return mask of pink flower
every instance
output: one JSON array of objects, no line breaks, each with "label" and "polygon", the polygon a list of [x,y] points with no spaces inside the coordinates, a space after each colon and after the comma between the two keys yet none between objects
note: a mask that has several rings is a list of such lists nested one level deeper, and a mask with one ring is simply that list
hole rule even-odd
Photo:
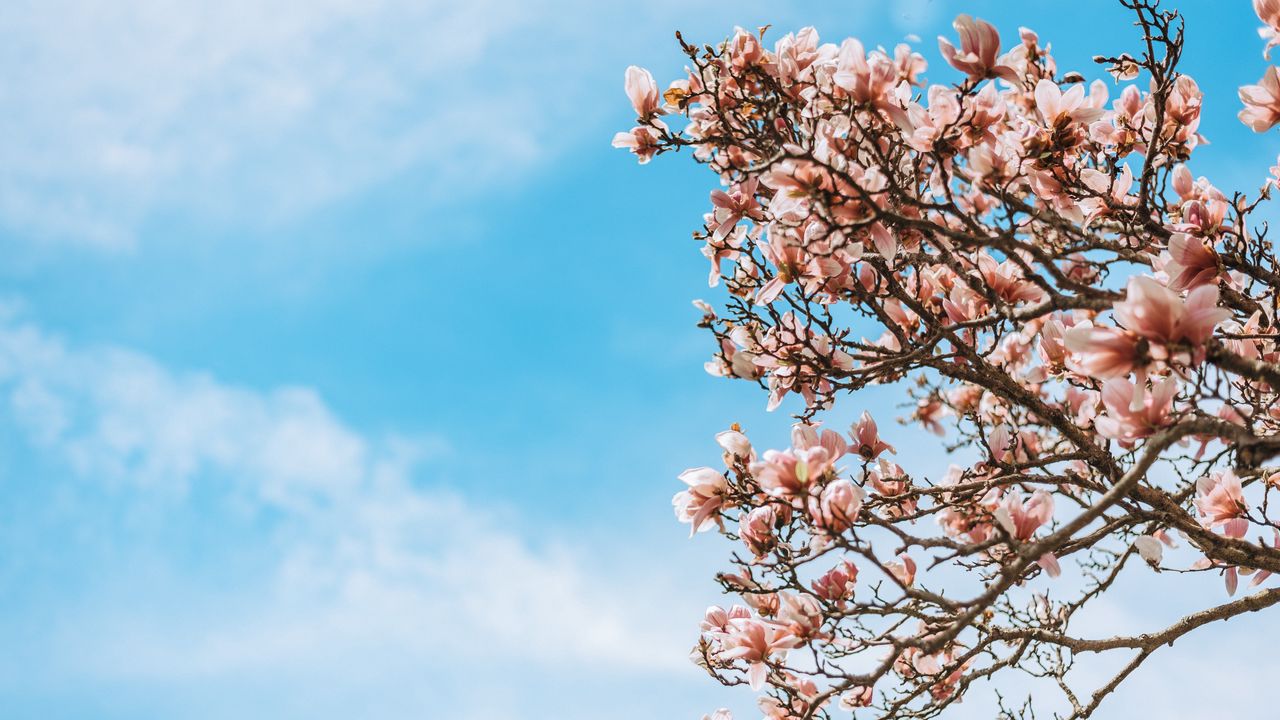
[{"label": "pink flower", "polygon": [[1012,260],[999,263],[989,255],[983,253],[978,256],[977,261],[979,272],[986,283],[1002,300],[1011,304],[1027,301],[1039,301],[1045,297],[1044,289],[1026,279],[1020,266]]},{"label": "pink flower", "polygon": [[1219,289],[1212,285],[1202,285],[1191,291],[1184,302],[1177,294],[1150,277],[1141,276],[1130,279],[1125,300],[1114,305],[1114,313],[1118,322],[1128,329],[1149,340],[1163,343],[1188,342],[1194,345],[1203,345],[1211,336],[1218,323],[1230,317],[1230,311],[1218,306]]},{"label": "pink flower", "polygon": [[1100,107],[1094,106],[1085,96],[1085,90],[1082,84],[1075,84],[1064,93],[1056,83],[1047,79],[1040,79],[1037,84],[1034,93],[1037,108],[1045,125],[1050,128],[1062,128],[1075,123],[1086,125],[1101,117],[1105,111]]},{"label": "pink flower", "polygon": [[715,190],[710,193],[712,204],[716,207],[713,216],[716,224],[712,235],[719,240],[728,234],[741,219],[748,218],[758,220],[764,217],[760,206],[755,197],[759,179],[754,177],[727,191]]},{"label": "pink flower", "polygon": [[934,434],[940,436],[945,435],[945,430],[939,421],[948,414],[946,408],[938,398],[932,396],[928,398],[919,400],[914,415],[915,419],[921,423],[925,428]]},{"label": "pink flower", "polygon": [[779,593],[780,599],[779,618],[786,626],[789,632],[799,638],[812,638],[817,634],[824,621],[820,603],[816,597],[805,593],[793,594],[785,593]]},{"label": "pink flower", "polygon": [[1254,0],[1253,5],[1255,12],[1266,25],[1258,30],[1259,36],[1267,42],[1263,54],[1264,59],[1269,59],[1270,50],[1280,44],[1280,0]]},{"label": "pink flower", "polygon": [[722,708],[703,716],[702,720],[733,720],[733,716],[730,710]]},{"label": "pink flower", "polygon": [[1103,385],[1102,398],[1108,413],[1095,418],[1095,427],[1101,436],[1118,440],[1127,445],[1138,439],[1147,437],[1171,422],[1172,402],[1178,391],[1176,378],[1170,377],[1154,385],[1152,392],[1144,396],[1142,406],[1133,410],[1132,403],[1135,393],[1133,384],[1126,380],[1117,378],[1109,380]]},{"label": "pink flower", "polygon": [[648,119],[659,111],[661,104],[661,98],[656,84],[651,74],[648,70],[635,66],[630,66],[626,69],[625,76],[624,89],[638,116],[642,119]]},{"label": "pink flower", "polygon": [[898,82],[898,70],[893,61],[884,53],[877,51],[866,53],[863,45],[856,39],[851,38],[845,40],[840,46],[832,82],[857,103],[870,104],[885,111],[898,122],[906,121],[906,113],[897,99],[892,96],[891,91]]},{"label": "pink flower", "polygon": [[761,460],[751,464],[750,468],[761,488],[767,493],[776,497],[791,499],[804,496],[813,482],[827,472],[832,465],[824,448],[816,447],[806,451],[782,451],[770,450],[765,452]]},{"label": "pink flower", "polygon": [[773,506],[768,505],[753,509],[740,521],[738,532],[739,536],[750,551],[758,558],[764,557],[777,545],[777,539],[774,532],[777,521],[777,512]]},{"label": "pink flower", "polygon": [[1258,84],[1239,87],[1239,99],[1246,105],[1238,114],[1239,119],[1257,133],[1265,132],[1280,122],[1280,68],[1273,66],[1267,68]]},{"label": "pink flower", "polygon": [[996,521],[1012,536],[1019,541],[1027,541],[1034,535],[1037,529],[1049,521],[1053,515],[1054,505],[1052,496],[1042,490],[1036,490],[1028,501],[1024,503],[1021,491],[1016,488],[1007,494],[993,513]]},{"label": "pink flower", "polygon": [[959,33],[961,46],[959,50],[945,37],[939,36],[938,40],[940,52],[948,63],[973,79],[999,77],[1012,82],[1018,82],[1018,74],[1012,67],[1000,63],[998,57],[1000,49],[1000,37],[995,27],[983,20],[973,18],[966,14],[960,14],[953,23],[953,28]]},{"label": "pink flower", "polygon": [[848,445],[840,434],[828,429],[823,429],[819,435],[817,425],[798,423],[792,427],[792,446],[798,450],[808,450],[815,447],[820,447],[825,450],[831,462],[838,460],[848,452]]},{"label": "pink flower", "polygon": [[749,608],[738,605],[734,605],[727,611],[717,606],[711,606],[705,611],[704,618],[700,625],[701,630],[705,633],[722,634],[729,632],[729,624],[732,620],[752,617]]},{"label": "pink flower", "polygon": [[1115,328],[1096,327],[1086,321],[1065,332],[1064,344],[1067,349],[1080,355],[1079,366],[1088,376],[1103,380],[1127,376],[1140,362],[1136,338],[1131,334]]},{"label": "pink flower", "polygon": [[1243,538],[1249,528],[1249,521],[1244,517],[1247,507],[1243,498],[1241,482],[1234,472],[1229,469],[1222,472],[1200,478],[1197,482],[1197,496],[1195,504],[1202,518],[1202,524],[1207,528],[1222,527],[1225,536],[1235,538]]},{"label": "pink flower", "polygon": [[748,663],[748,680],[752,689],[758,691],[763,687],[768,671],[768,663],[773,655],[785,655],[788,650],[798,647],[801,641],[786,629],[778,625],[756,618],[733,619],[729,626],[729,631],[724,640],[725,651],[721,653],[721,657],[728,660],[741,659]]},{"label": "pink flower", "polygon": [[899,562],[892,562],[885,565],[886,570],[904,587],[909,587],[914,584],[917,568],[915,561],[907,554],[904,553],[899,556]]},{"label": "pink flower", "polygon": [[690,488],[677,494],[673,497],[673,504],[677,518],[682,522],[687,522],[691,524],[690,538],[696,533],[708,529],[722,506],[725,494],[728,490],[728,484],[724,475],[707,466],[686,470],[678,478]]},{"label": "pink flower", "polygon": [[1175,233],[1170,238],[1167,251],[1163,256],[1163,269],[1169,278],[1168,288],[1174,291],[1182,291],[1209,284],[1216,284],[1218,275],[1218,260],[1215,251],[1201,239],[1184,233]]},{"label": "pink flower", "polygon": [[892,453],[897,452],[893,447],[880,439],[876,422],[868,412],[864,411],[859,420],[851,429],[851,435],[855,441],[853,449],[855,453],[868,460],[873,460],[886,450]]},{"label": "pink flower", "polygon": [[740,431],[734,429],[718,433],[715,437],[716,442],[724,451],[726,463],[731,465],[734,459],[750,460],[754,458],[754,451],[748,438]]},{"label": "pink flower", "polygon": [[810,514],[816,526],[833,533],[840,533],[847,529],[855,522],[862,507],[865,493],[862,489],[848,480],[842,478],[829,483],[822,491],[817,499],[810,497]]},{"label": "pink flower", "polygon": [[627,132],[620,132],[615,135],[612,142],[612,147],[626,149],[636,155],[640,164],[647,164],[658,151],[659,136],[653,128],[645,126],[638,126]]},{"label": "pink flower", "polygon": [[812,589],[818,597],[839,607],[843,606],[844,602],[853,597],[858,573],[857,567],[851,562],[843,559],[840,564],[833,568],[811,583]]}]

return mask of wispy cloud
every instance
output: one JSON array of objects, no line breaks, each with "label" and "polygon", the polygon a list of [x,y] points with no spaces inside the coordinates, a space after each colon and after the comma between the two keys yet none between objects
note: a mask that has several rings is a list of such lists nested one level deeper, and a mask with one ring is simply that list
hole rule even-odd
[{"label": "wispy cloud", "polygon": [[[0,324],[0,398],[28,441],[80,479],[64,488],[74,494],[78,483],[108,483],[121,507],[135,513],[144,495],[170,525],[183,523],[187,508],[215,517],[228,502],[262,523],[227,515],[209,540],[270,557],[262,572],[237,575],[236,585],[214,590],[193,604],[166,594],[164,581],[125,593],[136,600],[117,604],[80,597],[78,611],[58,622],[48,643],[56,666],[81,681],[166,687],[226,682],[247,677],[276,678],[282,693],[294,687],[283,678],[304,678],[346,690],[363,687],[362,674],[393,681],[370,694],[417,698],[426,682],[433,707],[461,707],[484,684],[468,677],[511,665],[580,678],[622,671],[634,677],[675,677],[693,670],[684,658],[686,614],[678,614],[674,578],[653,577],[657,567],[621,569],[607,547],[575,548],[554,531],[531,537],[510,510],[490,509],[456,493],[425,486],[417,479],[448,446],[442,439],[369,435],[344,424],[310,389],[284,388],[264,393],[227,385],[205,374],[172,372],[146,356],[116,348],[75,348],[31,323],[10,317]],[[165,562],[180,584],[204,585],[200,573],[216,574],[221,555],[216,546],[201,550],[200,566],[184,568],[177,552]],[[518,698],[535,690],[514,680],[497,698]],[[73,514],[60,518],[69,527],[83,519]],[[405,674],[423,677],[406,686]]]},{"label": "wispy cloud", "polygon": [[0,132],[21,140],[0,147],[0,213],[10,226],[34,235],[110,245],[127,244],[154,210],[183,211],[216,217],[281,219],[389,176],[413,164],[431,160],[443,173],[501,160],[522,164],[538,154],[530,131],[541,119],[531,112],[522,124],[506,121],[498,106],[534,107],[514,76],[482,71],[495,47],[531,22],[526,4],[492,0],[465,3],[331,0],[281,4],[233,0],[186,2],[171,0],[56,0],[11,4],[0,17],[0,62],[5,90],[0,95]]}]

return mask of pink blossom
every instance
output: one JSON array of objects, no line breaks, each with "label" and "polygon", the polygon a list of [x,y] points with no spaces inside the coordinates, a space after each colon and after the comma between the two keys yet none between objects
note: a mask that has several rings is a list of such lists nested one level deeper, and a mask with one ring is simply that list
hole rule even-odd
[{"label": "pink blossom", "polygon": [[953,23],[953,28],[959,33],[961,46],[959,50],[945,37],[939,36],[938,41],[940,52],[948,63],[973,79],[982,79],[992,77],[999,77],[1012,82],[1018,82],[1017,72],[1011,67],[1001,63],[998,57],[1000,49],[1000,37],[995,27],[983,20],[973,18],[966,14],[960,14]]},{"label": "pink blossom", "polygon": [[833,533],[839,533],[849,528],[855,522],[862,507],[865,493],[861,488],[846,479],[838,479],[828,484],[816,499],[810,497],[810,513],[816,526]]},{"label": "pink blossom", "polygon": [[817,425],[798,423],[792,427],[791,436],[793,449],[802,450],[808,450],[812,448],[820,447],[825,450],[830,461],[833,462],[843,457],[848,451],[848,445],[840,434],[830,429],[822,429],[820,433]]},{"label": "pink blossom", "polygon": [[1046,297],[1043,289],[1027,279],[1021,267],[1011,259],[1000,263],[990,256],[984,253],[977,257],[979,272],[986,283],[1003,300],[1011,304],[1027,301],[1038,301]]},{"label": "pink blossom", "polygon": [[704,618],[700,624],[700,628],[704,633],[723,634],[729,631],[730,620],[752,617],[749,609],[740,605],[734,605],[728,611],[718,606],[711,606],[704,612]]},{"label": "pink blossom", "polygon": [[748,438],[743,433],[736,429],[719,432],[715,437],[717,444],[724,450],[726,463],[731,465],[735,459],[748,460],[754,459],[754,451]]},{"label": "pink blossom", "polygon": [[1210,338],[1218,323],[1230,316],[1230,311],[1218,306],[1219,289],[1215,286],[1203,285],[1191,290],[1185,302],[1174,292],[1150,277],[1139,276],[1130,279],[1125,299],[1114,306],[1114,313],[1118,322],[1128,329],[1147,339],[1162,343],[1187,342],[1200,346]]},{"label": "pink blossom", "polygon": [[627,132],[619,132],[615,134],[611,145],[616,148],[627,149],[636,155],[640,164],[647,164],[657,152],[659,145],[659,137],[654,128],[646,126],[638,126]]},{"label": "pink blossom", "polygon": [[800,638],[811,638],[817,635],[824,621],[823,615],[820,603],[816,597],[805,593],[779,593],[780,603],[778,618],[790,633]]},{"label": "pink blossom", "polygon": [[751,689],[759,691],[763,686],[769,669],[767,664],[774,655],[785,655],[787,651],[801,645],[801,640],[793,635],[784,627],[756,618],[746,618],[731,620],[728,633],[724,639],[725,650],[720,655],[727,660],[740,659],[748,663],[748,678]]},{"label": "pink blossom", "polygon": [[1053,498],[1043,490],[1036,490],[1029,500],[1024,503],[1021,491],[1016,488],[1005,496],[994,512],[995,519],[1011,536],[1020,541],[1027,541],[1034,535],[1037,529],[1052,519],[1054,507]]},{"label": "pink blossom", "polygon": [[851,435],[855,441],[853,449],[855,453],[868,460],[873,460],[886,450],[892,453],[896,452],[892,445],[882,441],[878,433],[878,426],[868,411],[864,411],[857,423],[851,428]]},{"label": "pink blossom", "polygon": [[1068,330],[1064,336],[1065,348],[1081,356],[1078,360],[1080,369],[1090,377],[1104,380],[1125,377],[1139,365],[1140,359],[1136,337],[1122,330],[1106,327],[1096,327],[1087,321]]},{"label": "pink blossom", "polygon": [[1269,59],[1270,50],[1280,44],[1280,0],[1254,0],[1253,7],[1255,12],[1265,25],[1258,30],[1259,36],[1267,42],[1263,52],[1264,59]]},{"label": "pink blossom", "polygon": [[711,202],[715,206],[714,219],[716,225],[713,231],[713,236],[718,239],[727,235],[739,221],[745,218],[757,220],[763,219],[761,208],[755,197],[760,178],[754,177],[727,191],[715,190],[711,191]]},{"label": "pink blossom", "polygon": [[932,396],[918,401],[914,416],[926,429],[935,434],[941,436],[945,434],[945,430],[939,421],[947,415],[947,409],[937,398]]},{"label": "pink blossom", "polygon": [[910,555],[904,553],[899,556],[899,561],[887,563],[884,568],[904,587],[909,587],[914,584],[917,568],[916,563]]},{"label": "pink blossom", "polygon": [[841,43],[832,80],[836,86],[845,92],[857,103],[869,104],[887,112],[900,122],[906,119],[900,102],[890,95],[898,79],[898,70],[891,59],[879,51],[874,51],[868,54],[859,40],[850,38]]},{"label": "pink blossom", "polygon": [[874,688],[867,686],[856,686],[841,696],[839,706],[841,710],[851,712],[859,708],[870,707],[874,700]]},{"label": "pink blossom", "polygon": [[1104,113],[1103,108],[1094,106],[1085,96],[1085,91],[1083,85],[1075,84],[1064,93],[1056,83],[1047,79],[1040,79],[1036,85],[1034,94],[1037,109],[1045,125],[1050,128],[1062,128],[1074,123],[1087,124],[1101,117]]},{"label": "pink blossom", "polygon": [[777,539],[775,532],[775,526],[777,522],[777,513],[773,505],[766,505],[752,510],[740,521],[738,531],[739,536],[750,551],[758,558],[765,556],[777,545]]},{"label": "pink blossom", "polygon": [[1258,84],[1239,87],[1239,97],[1245,106],[1238,114],[1239,119],[1257,133],[1265,132],[1280,122],[1280,68],[1271,65],[1266,70]]},{"label": "pink blossom", "polygon": [[687,470],[680,474],[679,479],[687,485],[689,489],[676,494],[672,500],[678,520],[691,524],[690,536],[709,528],[723,504],[724,496],[728,490],[728,483],[723,474],[707,467],[700,467]]},{"label": "pink blossom", "polygon": [[659,111],[661,104],[661,98],[656,84],[651,74],[648,70],[635,66],[630,66],[626,69],[624,88],[638,117],[642,119],[648,119]]},{"label": "pink blossom", "polygon": [[841,608],[847,600],[853,597],[859,569],[851,561],[843,560],[839,564],[812,582],[811,586],[815,594],[820,598],[829,602]]},{"label": "pink blossom", "polygon": [[773,450],[766,451],[761,460],[751,464],[750,468],[761,488],[768,494],[785,499],[792,499],[804,496],[817,479],[822,477],[831,469],[833,461],[824,447],[817,446],[804,450],[777,451]]},{"label": "pink blossom", "polygon": [[1154,385],[1151,393],[1144,396],[1142,405],[1136,409],[1132,409],[1132,400],[1135,395],[1134,385],[1127,380],[1118,378],[1109,380],[1103,385],[1102,398],[1108,413],[1095,418],[1095,427],[1101,436],[1119,440],[1123,444],[1130,444],[1134,440],[1150,436],[1157,430],[1168,425],[1171,421],[1172,402],[1178,391],[1176,378],[1170,377]]},{"label": "pink blossom", "polygon": [[1226,537],[1243,538],[1250,524],[1244,516],[1247,509],[1244,499],[1240,480],[1232,470],[1228,469],[1223,472],[1200,478],[1197,482],[1197,494],[1195,504],[1202,518],[1202,524],[1208,528],[1221,527]]},{"label": "pink blossom", "polygon": [[1164,272],[1169,276],[1168,288],[1174,291],[1183,291],[1207,284],[1215,284],[1219,273],[1217,253],[1201,239],[1184,233],[1176,233],[1171,236],[1166,253],[1162,255]]}]

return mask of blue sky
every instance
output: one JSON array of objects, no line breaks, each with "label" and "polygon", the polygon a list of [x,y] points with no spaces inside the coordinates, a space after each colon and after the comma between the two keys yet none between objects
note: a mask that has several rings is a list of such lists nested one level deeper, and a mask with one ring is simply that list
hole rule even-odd
[{"label": "blue sky", "polygon": [[[654,0],[648,4],[319,0],[307,3],[58,0],[8,3],[0,13],[0,328],[0,713],[7,718],[694,718],[719,706],[749,709],[749,697],[714,685],[685,661],[723,546],[710,537],[688,542],[668,505],[680,469],[716,460],[712,434],[737,420],[763,445],[785,442],[786,409],[766,416],[762,393],[703,373],[709,346],[689,300],[708,296],[705,262],[690,239],[714,180],[680,156],[638,167],[608,141],[632,119],[620,85],[628,63],[671,79],[683,66],[671,33],[712,42],[735,27],[771,23],[782,33],[813,23],[828,41],[851,34],[887,46],[914,32],[939,76],[935,38],[963,10],[995,21],[1008,40],[1025,23],[1053,43],[1061,66],[1087,69],[1092,54],[1127,49],[1132,29],[1110,3],[899,2],[787,3]],[[1240,4],[1190,4],[1186,67],[1206,90],[1205,149],[1192,168],[1225,187],[1257,188],[1280,145],[1237,124],[1234,91],[1264,69],[1252,13]],[[1230,658],[1275,625],[1253,618],[1140,674],[1114,707],[1152,709],[1152,699],[1195,678],[1247,678],[1258,669]],[[871,409],[884,424],[897,414],[891,389],[845,400],[836,419]],[[1118,605],[1099,623],[1126,624],[1143,615]],[[1217,707],[1208,693],[1159,708]],[[940,473],[946,459],[925,451],[918,470]],[[1261,717],[1245,698],[1229,699],[1241,717]],[[914,443],[912,431],[891,427],[890,439]]]}]

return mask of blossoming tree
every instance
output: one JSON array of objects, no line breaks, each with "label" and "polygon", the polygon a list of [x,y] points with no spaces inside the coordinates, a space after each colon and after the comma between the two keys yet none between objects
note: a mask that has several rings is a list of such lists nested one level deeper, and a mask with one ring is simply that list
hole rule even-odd
[{"label": "blossoming tree", "polygon": [[[885,719],[937,717],[975,686],[1020,670],[1060,689],[1067,717],[1086,718],[1151,654],[1197,628],[1280,603],[1280,589],[1249,589],[1280,569],[1280,527],[1268,504],[1280,477],[1269,461],[1280,452],[1280,358],[1277,327],[1280,266],[1255,212],[1279,180],[1271,179],[1256,192],[1228,194],[1187,167],[1198,146],[1202,92],[1178,67],[1183,45],[1182,20],[1153,0],[1122,0],[1141,32],[1135,53],[1096,58],[1109,81],[1060,71],[1045,44],[1028,28],[1010,48],[991,24],[962,15],[953,23],[959,39],[939,38],[941,57],[963,77],[956,84],[928,84],[925,58],[908,46],[869,50],[855,38],[823,45],[812,27],[765,44],[764,32],[738,31],[722,45],[695,47],[677,36],[690,63],[687,75],[661,90],[647,71],[632,66],[624,80],[639,123],[613,140],[646,162],[658,154],[686,150],[720,177],[697,236],[710,263],[710,283],[728,290],[722,308],[696,302],[717,345],[708,372],[760,384],[772,410],[793,393],[804,403],[787,448],[760,450],[737,426],[718,435],[724,466],[688,469],[674,509],[694,532],[716,530],[742,546],[718,581],[735,600],[707,611],[693,659],[724,685],[750,685],[769,719],[833,717],[864,711]],[[1090,637],[1072,622],[1127,571],[1144,563],[1191,583],[1210,573],[1225,579],[1226,597],[1171,624],[1130,635]],[[821,422],[838,398],[886,382],[902,384],[914,407],[913,420],[946,440],[958,464],[929,476],[905,472],[867,413],[846,433]],[[1257,133],[1280,123],[1280,70],[1272,66],[1258,85],[1240,88],[1241,120]],[[1122,653],[1119,673],[1099,686],[1081,687],[1070,671],[1077,655]],[[1254,0],[1268,49],[1280,42],[1280,0]],[[1004,718],[1031,716],[1035,704],[999,700]],[[1194,561],[1166,564],[1164,548],[1176,546]]]}]

